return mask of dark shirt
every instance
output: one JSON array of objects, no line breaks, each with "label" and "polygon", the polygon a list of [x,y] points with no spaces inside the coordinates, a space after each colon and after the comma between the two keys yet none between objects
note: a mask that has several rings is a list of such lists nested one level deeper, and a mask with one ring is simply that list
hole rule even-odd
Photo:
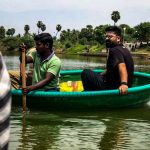
[{"label": "dark shirt", "polygon": [[107,73],[105,77],[106,83],[108,89],[115,89],[119,87],[121,83],[121,81],[119,73],[119,69],[118,65],[121,63],[125,63],[127,69],[128,77],[128,86],[130,87],[132,86],[134,70],[134,65],[132,57],[129,51],[125,47],[121,46],[117,46],[113,48],[111,48],[109,49],[109,53],[107,63]]}]

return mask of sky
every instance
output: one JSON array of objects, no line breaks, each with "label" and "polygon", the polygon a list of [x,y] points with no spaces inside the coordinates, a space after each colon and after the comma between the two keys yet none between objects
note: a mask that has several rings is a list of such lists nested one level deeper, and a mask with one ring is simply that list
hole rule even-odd
[{"label": "sky", "polygon": [[150,0],[0,0],[0,26],[4,26],[6,30],[10,28],[15,28],[16,32],[15,34],[21,33],[22,35],[24,32],[24,26],[29,24],[31,33],[37,33],[37,25],[36,25],[38,21],[42,21],[46,26],[46,31],[54,35],[56,34],[56,25],[61,23],[62,30],[71,29],[76,29],[80,30],[82,28],[86,27],[86,25],[91,25],[94,27],[101,25],[108,24],[113,25],[113,21],[111,19],[111,13],[114,11],[119,11],[121,18],[116,24],[127,24],[132,27],[136,26],[142,22],[150,22]]}]

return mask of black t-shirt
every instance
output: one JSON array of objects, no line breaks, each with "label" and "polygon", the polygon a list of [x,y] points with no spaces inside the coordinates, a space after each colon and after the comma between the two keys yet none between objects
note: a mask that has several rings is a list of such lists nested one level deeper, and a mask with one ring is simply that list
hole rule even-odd
[{"label": "black t-shirt", "polygon": [[121,63],[125,63],[126,65],[128,76],[128,86],[130,87],[132,86],[134,70],[134,65],[132,57],[130,53],[127,49],[122,46],[117,46],[113,48],[111,48],[109,49],[109,53],[107,63],[107,71],[106,78],[107,88],[110,89],[114,89],[119,87],[121,82],[120,76],[119,73],[119,69],[118,65]]}]

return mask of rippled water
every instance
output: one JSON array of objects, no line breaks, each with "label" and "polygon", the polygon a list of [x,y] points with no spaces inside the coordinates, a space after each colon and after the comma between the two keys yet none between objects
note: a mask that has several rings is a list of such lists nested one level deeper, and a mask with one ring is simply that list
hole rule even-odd
[{"label": "rippled water", "polygon": [[[85,112],[85,111],[76,112],[70,111],[65,112],[59,111],[55,111],[43,112],[35,110],[30,110],[27,115],[23,116],[21,112],[21,108],[12,108],[11,121],[11,134],[9,148],[11,150],[33,150],[31,149],[40,150],[79,150],[81,149],[90,150],[150,150],[150,101],[145,107],[133,109],[101,110]],[[101,58],[70,56],[60,56],[62,61],[62,69],[72,69],[95,68],[104,68],[106,59],[105,58]],[[135,59],[135,71],[141,71],[150,72],[150,60]],[[8,69],[19,69],[19,65],[18,56],[11,55],[4,56]]]},{"label": "rippled water", "polygon": [[90,112],[86,112],[82,111],[78,112],[46,112],[32,111],[28,113],[24,118],[21,113],[20,113],[14,109],[12,115],[11,120],[11,132],[10,149],[14,150],[17,149],[29,149],[44,150],[49,149],[56,150],[60,149],[61,150],[76,150],[81,149],[96,150],[100,149],[105,150],[119,149],[124,150],[149,150],[150,144],[150,116],[149,118],[150,110],[150,105],[143,108],[132,109],[116,110],[102,110]]}]

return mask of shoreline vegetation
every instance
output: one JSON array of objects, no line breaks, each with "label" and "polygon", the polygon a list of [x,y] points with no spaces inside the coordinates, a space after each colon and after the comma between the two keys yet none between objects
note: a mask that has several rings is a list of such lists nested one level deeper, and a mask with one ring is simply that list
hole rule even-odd
[{"label": "shoreline vegetation", "polygon": [[[105,47],[103,46],[104,47],[100,47],[104,49],[95,50],[94,52],[93,48],[97,46],[92,46],[91,49],[87,50],[87,45],[79,45],[77,46],[69,49],[69,50],[67,49],[65,50],[61,48],[56,48],[55,46],[54,50],[56,54],[62,54],[67,55],[65,54],[74,55],[88,56],[99,57],[107,57],[107,53]],[[130,50],[130,51],[133,57],[135,57],[143,59],[150,59],[150,47],[148,46],[147,46],[144,48],[133,49],[135,50],[133,51]],[[13,50],[7,50],[7,47],[3,46],[1,42],[0,43],[0,49],[2,52],[3,53],[12,53],[10,54],[15,53],[20,51],[17,48]]]},{"label": "shoreline vegetation", "polygon": [[[72,29],[73,30],[70,29],[62,30],[62,26],[59,24],[57,25],[56,26],[56,35],[53,36],[54,46],[53,46],[55,53],[68,54],[72,54],[90,56],[99,56],[104,57],[108,54],[106,54],[105,41],[105,30],[109,25],[107,24],[94,27],[91,25],[87,25],[80,30]],[[130,27],[129,25],[125,24],[121,24],[118,26],[122,31],[122,39],[124,46],[130,50],[133,56],[137,57],[146,58],[150,58],[150,22],[144,22],[134,27]],[[21,43],[23,43],[27,45],[28,49],[35,47],[34,38],[37,33],[32,33],[28,30],[30,30],[30,26],[25,24],[24,29],[24,33],[22,36],[21,34],[15,35],[15,29],[13,28],[6,30],[4,26],[0,26],[0,50],[4,52],[17,52]],[[38,30],[38,34],[43,32],[46,30],[46,26],[42,21],[38,21],[37,24]],[[116,23],[120,18],[120,13],[117,11],[113,11],[115,12],[112,12],[111,18],[114,22],[114,26]]]},{"label": "shoreline vegetation", "polygon": [[[56,54],[61,54],[78,55],[86,56],[101,57],[107,57],[107,53],[104,45],[98,46],[100,45],[93,45],[93,46],[77,44],[72,46],[73,47],[66,48],[66,49],[59,45],[60,47],[54,43],[54,50]],[[131,48],[130,51],[133,57],[142,58],[150,59],[150,46],[148,45],[142,45],[142,47],[139,47],[133,50]],[[0,49],[2,52],[3,53],[14,53],[19,52],[18,48],[19,47],[19,43],[18,45],[17,43],[18,47],[14,48],[15,49],[11,48],[13,49],[8,48],[9,45],[8,43],[8,46],[5,46],[5,44],[1,42],[0,43]],[[34,44],[33,42],[33,46],[34,48]]]},{"label": "shoreline vegetation", "polygon": [[[150,59],[150,53],[140,53],[142,52],[139,53],[135,52],[131,52],[132,56],[135,57],[142,59]],[[87,56],[100,57],[107,57],[107,53],[105,52],[101,52],[99,53],[94,53],[96,54],[90,53],[81,53],[78,55]]]}]

